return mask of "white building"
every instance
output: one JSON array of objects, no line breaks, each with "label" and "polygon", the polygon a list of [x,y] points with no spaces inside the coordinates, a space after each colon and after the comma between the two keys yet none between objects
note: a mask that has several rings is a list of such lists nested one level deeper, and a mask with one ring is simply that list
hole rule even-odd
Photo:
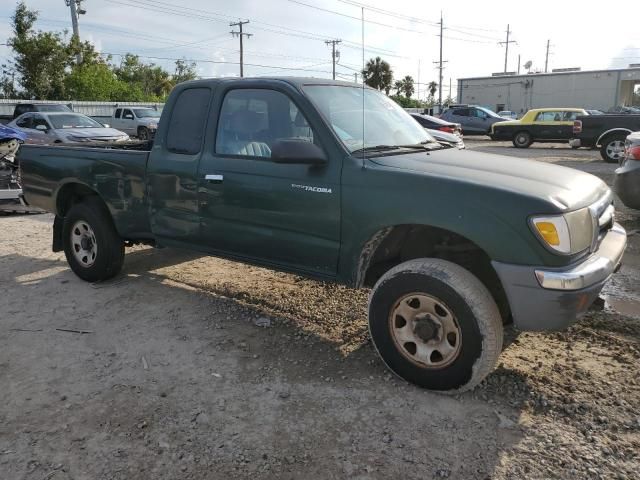
[{"label": "white building", "polygon": [[495,111],[510,110],[521,114],[532,108],[557,107],[574,107],[606,111],[612,107],[621,105],[628,106],[632,104],[634,91],[640,87],[640,65],[635,64],[625,69],[582,71],[578,69],[558,69],[549,73],[513,74],[495,74],[491,76],[458,79],[458,102],[462,104],[474,104],[484,106]]}]

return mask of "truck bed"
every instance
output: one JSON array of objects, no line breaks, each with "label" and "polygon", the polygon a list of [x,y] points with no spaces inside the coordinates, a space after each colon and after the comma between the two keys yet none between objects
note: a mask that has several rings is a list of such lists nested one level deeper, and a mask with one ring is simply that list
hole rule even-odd
[{"label": "truck bed", "polygon": [[18,154],[18,159],[22,173],[22,179],[24,195],[29,204],[53,212],[58,212],[61,207],[60,202],[64,201],[66,190],[72,196],[74,189],[88,189],[99,194],[105,201],[110,210],[119,233],[124,237],[144,236],[150,232],[148,219],[145,177],[150,145],[148,141],[122,144],[112,144],[57,146],[23,145]]}]

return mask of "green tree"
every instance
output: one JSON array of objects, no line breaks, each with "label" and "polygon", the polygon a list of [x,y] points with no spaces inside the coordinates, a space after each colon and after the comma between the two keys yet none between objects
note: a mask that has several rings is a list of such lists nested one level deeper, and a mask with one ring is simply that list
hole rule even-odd
[{"label": "green tree", "polygon": [[74,67],[65,79],[65,92],[68,99],[76,100],[99,101],[138,101],[143,99],[144,95],[142,91],[134,84],[127,84],[118,79],[113,72],[111,66],[103,62],[82,64]]},{"label": "green tree", "polygon": [[172,80],[174,86],[179,83],[196,79],[197,77],[196,66],[196,62],[188,63],[187,64],[186,60],[177,60],[175,63],[175,70],[171,80]]},{"label": "green tree", "polygon": [[415,93],[415,89],[414,80],[412,76],[406,75],[401,81],[400,79],[401,86],[401,90],[405,97],[407,98],[411,98],[411,96]]},{"label": "green tree", "polygon": [[396,80],[394,83],[395,96],[400,96],[403,90],[403,82],[399,80]]},{"label": "green tree", "polygon": [[437,94],[438,89],[438,85],[435,81],[431,81],[428,85],[429,97],[432,99],[434,99],[436,92]]},{"label": "green tree", "polygon": [[65,40],[62,34],[55,32],[49,32],[35,31],[33,27],[37,17],[37,12],[29,9],[24,2],[19,2],[12,18],[13,37],[9,39],[7,43],[14,51],[14,69],[25,98],[42,99],[62,99],[64,95],[64,80],[66,72],[72,60],[73,50]]},{"label": "green tree", "polygon": [[366,84],[373,88],[384,91],[388,94],[392,87],[393,83],[393,73],[389,63],[383,60],[379,56],[374,59],[371,59],[366,63],[365,68],[362,72],[363,77]]}]

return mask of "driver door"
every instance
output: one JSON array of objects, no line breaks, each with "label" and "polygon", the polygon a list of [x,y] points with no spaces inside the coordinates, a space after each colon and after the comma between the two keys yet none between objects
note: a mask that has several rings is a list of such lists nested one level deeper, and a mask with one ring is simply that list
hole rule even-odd
[{"label": "driver door", "polygon": [[236,88],[232,84],[222,93],[216,132],[216,143],[213,150],[203,155],[199,169],[199,202],[202,237],[209,247],[236,256],[282,266],[289,269],[309,271],[322,275],[335,275],[338,261],[340,234],[340,160],[331,157],[326,165],[280,164],[270,161],[271,148],[276,140],[293,139],[312,142],[321,147],[319,140],[305,114],[284,91],[268,88],[254,88],[244,82]]}]

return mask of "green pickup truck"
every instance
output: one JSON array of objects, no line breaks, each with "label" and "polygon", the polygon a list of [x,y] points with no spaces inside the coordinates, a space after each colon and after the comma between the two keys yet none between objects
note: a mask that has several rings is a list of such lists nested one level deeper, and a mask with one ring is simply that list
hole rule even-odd
[{"label": "green pickup truck", "polygon": [[407,114],[383,93],[354,84],[317,79],[260,78],[199,80],[178,85],[170,95],[150,151],[138,151],[119,146],[25,146],[19,154],[26,201],[54,213],[53,250],[64,251],[70,267],[82,279],[93,282],[109,279],[122,270],[125,246],[137,243],[185,248],[359,288],[371,288],[368,309],[371,338],[382,359],[396,375],[423,387],[452,393],[473,388],[492,370],[502,350],[504,324],[512,321],[521,330],[563,329],[585,312],[620,263],[626,244],[626,232],[615,222],[611,191],[600,179],[586,173],[548,164],[445,147],[435,141]]}]

